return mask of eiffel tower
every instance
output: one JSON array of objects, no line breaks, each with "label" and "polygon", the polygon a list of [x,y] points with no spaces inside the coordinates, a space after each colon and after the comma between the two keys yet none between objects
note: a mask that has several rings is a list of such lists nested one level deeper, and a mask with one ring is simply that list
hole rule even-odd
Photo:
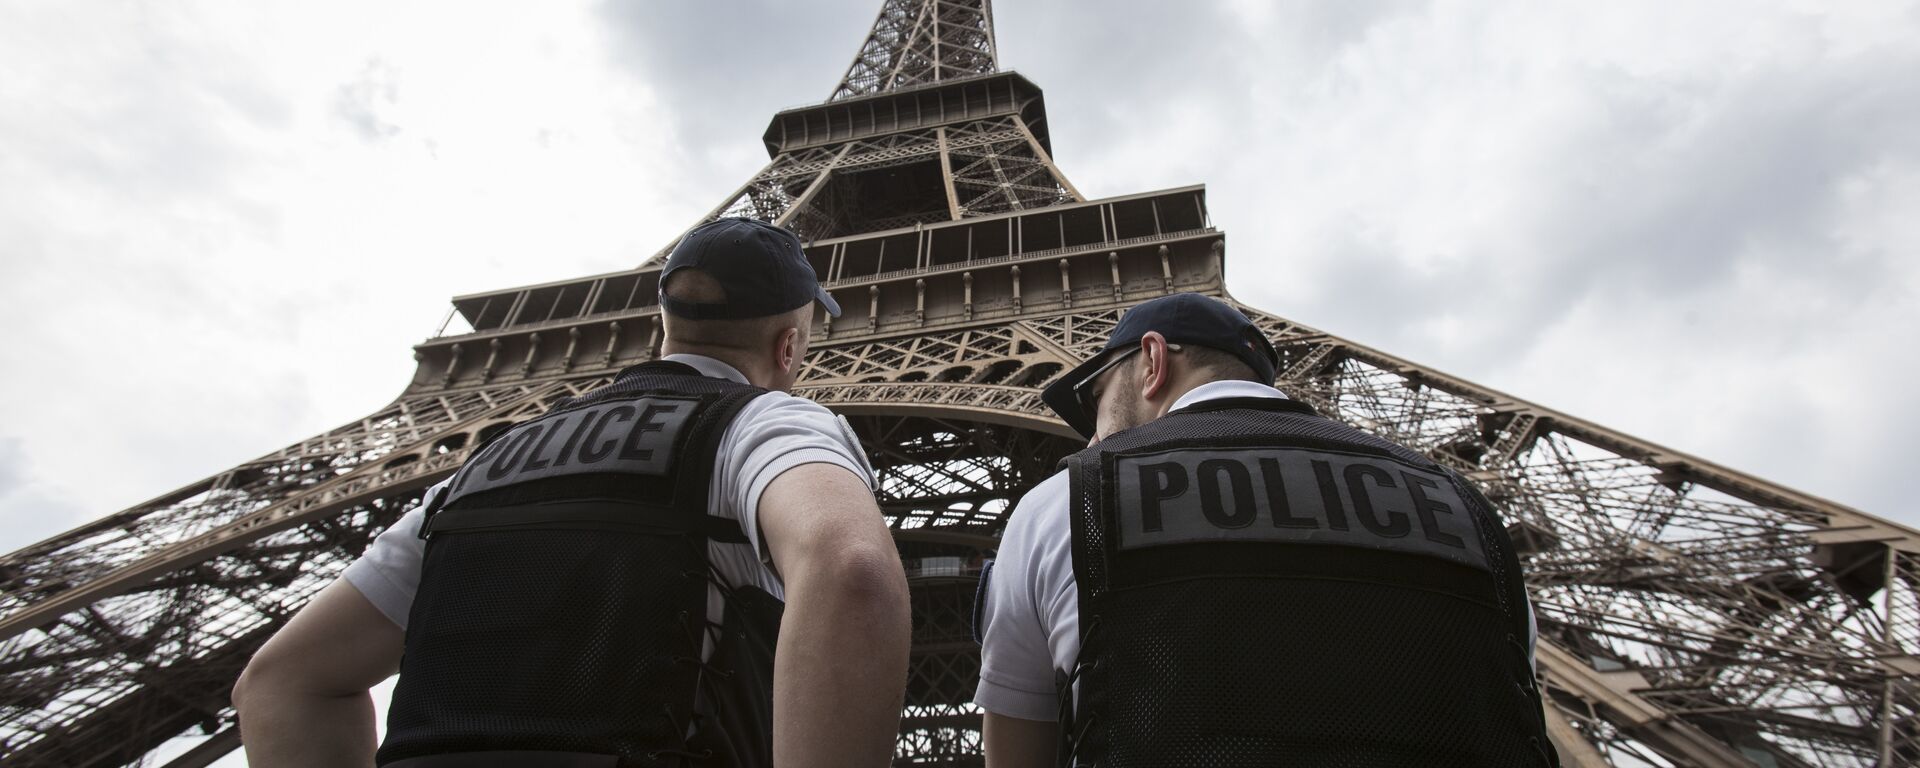
[{"label": "eiffel tower", "polygon": [[[1202,185],[1086,200],[1053,163],[1041,89],[1020,74],[998,70],[989,0],[886,0],[869,35],[826,103],[776,113],[763,136],[771,161],[705,218],[749,214],[801,232],[809,259],[847,312],[819,322],[799,392],[851,418],[881,479],[880,500],[911,578],[915,627],[912,672],[895,765],[980,765],[979,712],[969,703],[978,665],[967,622],[975,580],[1011,505],[1077,443],[1038,401],[1040,387],[1096,348],[1127,307],[1174,290],[1224,297],[1225,236],[1211,221]],[[1469,475],[1500,505],[1527,565],[1541,630],[1539,661],[1552,735],[1568,766],[1884,766],[1920,764],[1920,532],[1554,411],[1245,305],[1283,354],[1278,386],[1325,413],[1421,450]],[[176,735],[208,736],[167,766],[204,766],[239,745],[227,690],[252,652],[399,515],[497,429],[606,382],[617,369],[659,355],[658,254],[630,270],[454,298],[452,311],[470,331],[437,335],[415,347],[418,369],[398,399],[368,416],[0,558],[0,761],[12,767],[131,764]]]}]

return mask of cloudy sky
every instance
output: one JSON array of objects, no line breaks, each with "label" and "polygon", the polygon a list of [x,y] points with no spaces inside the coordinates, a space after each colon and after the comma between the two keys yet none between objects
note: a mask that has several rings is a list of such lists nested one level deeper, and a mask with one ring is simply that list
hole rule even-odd
[{"label": "cloudy sky", "polygon": [[[1598,422],[1914,526],[1920,511],[1902,497],[1905,447],[1920,430],[1920,302],[1920,4],[1890,0],[1829,3],[1154,2],[1003,0],[995,6],[1001,62],[1045,87],[1057,162],[1091,198],[1205,182],[1216,223],[1229,234],[1230,291],[1269,311]],[[0,354],[0,549],[10,550],[367,413],[393,399],[413,369],[409,347],[434,332],[450,296],[632,267],[765,163],[758,136],[775,110],[820,101],[832,90],[871,22],[880,0],[821,2],[141,2],[0,0],[0,321],[11,330]]]}]

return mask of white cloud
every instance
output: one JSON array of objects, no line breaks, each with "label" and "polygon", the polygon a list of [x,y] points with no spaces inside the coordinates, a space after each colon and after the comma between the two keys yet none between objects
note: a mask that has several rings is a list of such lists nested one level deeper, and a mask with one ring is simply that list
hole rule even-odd
[{"label": "white cloud", "polygon": [[[1909,221],[1916,165],[1916,22],[1914,3],[1759,8],[1747,3],[1573,6],[1377,3],[1109,8],[1003,2],[996,10],[1003,61],[1048,87],[1056,156],[1081,189],[1098,196],[1204,181],[1229,240],[1235,294],[1281,315],[1824,495],[1913,521],[1871,448],[1891,444],[1914,419],[1893,384],[1911,372],[1915,233]],[[772,110],[822,97],[873,14],[866,1],[809,9],[762,3],[711,36],[713,10],[610,2],[539,8],[507,3],[297,5],[198,2],[103,14],[82,6],[13,7],[0,22],[0,250],[9,279],[0,314],[22,337],[6,349],[5,434],[31,447],[41,492],[93,517],[368,412],[393,396],[411,371],[407,347],[432,331],[450,295],[616,269],[641,259],[763,163],[755,137]],[[1787,400],[1822,427],[1804,442],[1771,439],[1746,427]]]},{"label": "white cloud", "polygon": [[[1217,221],[1230,232],[1234,292],[1272,311],[1805,489],[1911,521],[1872,446],[1891,445],[1914,420],[1895,384],[1912,371],[1915,230],[1909,221],[1916,166],[1916,5],[1896,2],[1842,6],[1369,4],[1085,7],[1014,2],[996,8],[1003,62],[1048,87],[1056,156],[1081,188],[1096,196],[1207,181]],[[0,24],[0,252],[9,280],[0,314],[21,336],[5,349],[4,434],[31,448],[40,490],[89,516],[111,511],[371,410],[394,395],[410,371],[406,348],[432,330],[450,295],[603,271],[637,262],[763,163],[755,136],[775,108],[819,99],[837,78],[873,11],[864,0],[814,9],[762,3],[710,36],[712,10],[612,2],[541,7],[506,3],[329,5],[187,3],[110,12],[84,6],[9,7]],[[1794,399],[1818,429],[1811,446],[1751,431],[1758,415]]]},{"label": "white cloud", "polygon": [[5,520],[8,527],[7,538],[17,547],[41,541],[70,529],[76,520],[83,519],[84,511],[73,507],[57,490],[48,488],[38,474],[29,450],[19,438],[0,438],[0,520]]},{"label": "white cloud", "polygon": [[[1095,20],[1075,6],[1007,4],[997,8],[1005,53],[1047,88],[1057,158],[1082,189],[1099,196],[1206,181],[1215,221],[1228,232],[1230,285],[1236,296],[1281,315],[1669,446],[1914,525],[1920,519],[1900,490],[1897,443],[1919,423],[1899,390],[1915,369],[1920,333],[1914,297],[1920,234],[1909,215],[1920,150],[1920,53],[1920,14],[1912,2],[1801,8],[1737,3],[1550,5],[1442,3],[1114,10]],[[1071,26],[1098,45],[1071,45],[1053,32]]]},{"label": "white cloud", "polygon": [[656,180],[685,175],[647,83],[610,68],[604,33],[589,7],[464,3],[453,18],[437,3],[365,3],[327,6],[196,3],[111,12],[64,5],[0,12],[0,261],[7,275],[0,317],[21,336],[0,352],[8,377],[0,392],[0,433],[30,445],[47,489],[89,518],[126,506],[373,410],[396,395],[412,370],[409,347],[433,331],[451,295],[614,269],[638,263],[712,202],[676,198]]}]

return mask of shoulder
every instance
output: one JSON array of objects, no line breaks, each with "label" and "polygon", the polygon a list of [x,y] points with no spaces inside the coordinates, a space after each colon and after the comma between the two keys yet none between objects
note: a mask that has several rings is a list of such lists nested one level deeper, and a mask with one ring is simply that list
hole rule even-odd
[{"label": "shoulder", "polygon": [[851,439],[850,430],[840,417],[812,400],[778,391],[766,391],[753,397],[743,405],[727,427],[728,440],[750,445],[783,438],[814,438],[835,441],[847,440],[851,445],[858,445]]},{"label": "shoulder", "polygon": [[1054,539],[1052,535],[1056,528],[1065,530],[1070,492],[1069,472],[1061,471],[1054,474],[1030,490],[1009,512],[1009,517],[1003,533],[1001,550],[1032,548],[1036,544],[1043,544]]},{"label": "shoulder", "polygon": [[777,391],[769,391],[754,397],[735,415],[722,440],[723,461],[743,467],[741,479],[751,479],[769,468],[783,469],[803,463],[818,461],[839,464],[853,471],[871,486],[873,475],[856,434],[844,419],[809,399]]},{"label": "shoulder", "polygon": [[1068,517],[1070,486],[1067,472],[1058,472],[1032,488],[1011,509],[996,552],[994,577],[995,589],[1005,592],[1009,590],[1027,595],[1029,610],[1036,610],[1033,596],[1053,593],[1042,585],[1072,574],[1058,572],[1056,565],[1062,555],[1070,551],[1071,526]]},{"label": "shoulder", "polygon": [[1064,509],[1070,489],[1069,473],[1063,470],[1055,473],[1037,485],[1023,497],[1019,505],[1022,508],[1030,506],[1049,507],[1058,507]]},{"label": "shoulder", "polygon": [[761,390],[756,394],[752,395],[742,407],[733,425],[738,425],[752,417],[769,415],[802,420],[821,419],[831,420],[835,418],[832,412],[810,399],[775,390]]}]

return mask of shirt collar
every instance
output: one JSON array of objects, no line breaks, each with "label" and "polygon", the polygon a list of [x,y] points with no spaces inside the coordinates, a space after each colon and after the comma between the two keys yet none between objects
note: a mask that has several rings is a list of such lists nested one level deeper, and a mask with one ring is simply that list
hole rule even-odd
[{"label": "shirt collar", "polygon": [[750,384],[746,377],[735,368],[723,361],[707,356],[690,353],[676,353],[663,356],[662,360],[684,364],[695,369],[703,377],[726,379],[743,384]]},{"label": "shirt collar", "polygon": [[1287,399],[1286,395],[1273,387],[1255,382],[1238,380],[1220,380],[1206,383],[1192,389],[1176,399],[1169,411],[1175,411],[1201,402],[1223,398],[1244,397]]}]

